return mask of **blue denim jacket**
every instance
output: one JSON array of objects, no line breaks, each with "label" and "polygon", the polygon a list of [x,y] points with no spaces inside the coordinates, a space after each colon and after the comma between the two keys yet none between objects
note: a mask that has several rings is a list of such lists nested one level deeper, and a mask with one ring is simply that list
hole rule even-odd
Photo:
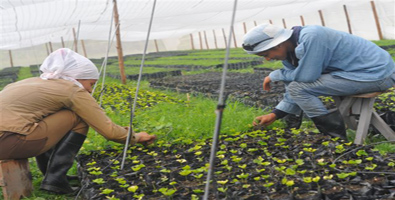
[{"label": "blue denim jacket", "polygon": [[[304,26],[300,32],[298,44],[295,50],[296,57],[299,59],[298,66],[294,66],[288,61],[283,61],[284,68],[272,72],[269,76],[272,81],[283,81],[287,84],[293,81],[302,82],[314,82],[323,74],[329,74],[350,80],[363,82],[383,80],[392,75],[395,83],[395,65],[393,60],[389,53],[371,42],[362,38],[328,28],[319,26]],[[276,107],[277,110],[298,115],[302,109],[290,98],[288,93],[286,92],[283,99]]]},{"label": "blue denim jacket", "polygon": [[294,66],[287,61],[283,61],[284,68],[274,71],[269,75],[272,81],[281,81],[290,82],[294,81],[301,82],[314,82],[323,74],[329,73],[332,75],[355,81],[374,81],[381,80],[390,76],[395,72],[395,65],[393,60],[389,53],[368,40],[343,32],[320,26],[304,26],[300,33],[298,44],[295,50],[296,57],[299,59],[299,66]]}]

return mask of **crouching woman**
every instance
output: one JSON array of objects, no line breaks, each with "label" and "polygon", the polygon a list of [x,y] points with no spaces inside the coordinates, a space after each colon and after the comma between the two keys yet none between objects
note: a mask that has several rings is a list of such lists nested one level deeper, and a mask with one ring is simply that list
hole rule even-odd
[{"label": "crouching woman", "polygon": [[[127,141],[128,129],[113,123],[91,95],[92,87],[99,77],[98,69],[90,60],[69,49],[63,48],[50,54],[39,68],[42,72],[41,77],[30,78],[7,85],[0,93],[0,160],[7,159],[19,159],[36,157],[38,167],[44,175],[40,188],[52,192],[63,194],[74,192],[68,182],[66,174],[73,164],[74,159],[85,139],[89,128],[90,127],[109,140],[121,143]],[[156,140],[156,135],[150,135],[145,132],[141,132],[132,135],[130,144],[140,143],[149,144]]]}]

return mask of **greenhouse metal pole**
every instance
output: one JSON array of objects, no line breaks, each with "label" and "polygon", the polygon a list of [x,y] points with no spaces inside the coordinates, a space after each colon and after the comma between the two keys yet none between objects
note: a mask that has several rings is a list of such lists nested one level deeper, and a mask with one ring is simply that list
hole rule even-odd
[{"label": "greenhouse metal pole", "polygon": [[300,17],[302,26],[305,26],[305,23],[304,18],[301,14]]},{"label": "greenhouse metal pole", "polygon": [[203,50],[203,45],[201,33],[200,31],[198,32],[200,44],[200,50]]},{"label": "greenhouse metal pole", "polygon": [[48,44],[46,43],[45,42],[45,46],[47,54],[48,56],[50,53],[48,48]]},{"label": "greenhouse metal pole", "polygon": [[192,50],[195,50],[193,39],[193,35],[191,34],[190,33],[191,46]]},{"label": "greenhouse metal pole", "polygon": [[322,10],[317,11],[319,12],[319,14],[321,21],[322,26],[326,27],[325,26],[325,22]]},{"label": "greenhouse metal pole", "polygon": [[114,7],[113,8],[115,24],[117,26],[116,33],[116,46],[118,54],[119,69],[120,69],[121,80],[122,84],[126,84],[126,77],[124,69],[124,65],[123,54],[122,46],[120,33],[119,16],[117,6],[117,1],[115,0],[113,0]]},{"label": "greenhouse metal pole", "polygon": [[77,42],[75,29],[74,26],[72,29],[74,40],[73,44],[71,49],[75,49],[73,50],[78,53],[77,44]]},{"label": "greenhouse metal pole", "polygon": [[50,42],[48,42],[49,50],[51,54],[53,51],[52,43]]},{"label": "greenhouse metal pole", "polygon": [[61,37],[61,43],[63,48],[65,48],[65,45],[63,37]]},{"label": "greenhouse metal pole", "polygon": [[226,49],[227,47],[227,40],[224,28],[222,28],[222,32],[224,40],[225,46]]},{"label": "greenhouse metal pole", "polygon": [[9,50],[9,55],[11,67],[14,67],[13,61],[12,54],[11,50]]},{"label": "greenhouse metal pole", "polygon": [[[101,66],[99,73],[99,77],[101,75],[103,75],[102,82],[102,89],[103,91],[105,81],[105,77],[107,62],[108,56],[110,49],[110,48],[115,37],[115,31],[112,39],[111,38],[112,32],[112,28],[114,19],[114,9],[112,12],[110,26],[108,40],[106,54]],[[99,82],[96,82],[93,88],[92,95],[93,95],[98,83]],[[101,104],[101,100],[100,101],[100,106]],[[101,95],[100,98],[101,99]]]},{"label": "greenhouse metal pole", "polygon": [[73,45],[76,53],[77,52],[78,54],[78,42],[80,30],[81,19],[80,21],[79,19],[77,32],[76,34],[74,27],[73,30],[74,41]]},{"label": "greenhouse metal pole", "polygon": [[232,30],[231,30],[233,33],[232,37],[233,35],[234,44],[235,48],[239,47],[237,45],[237,41],[235,35],[234,27],[232,25]]},{"label": "greenhouse metal pole", "polygon": [[204,33],[205,42],[206,46],[207,49],[211,49],[209,48],[208,39],[207,38],[206,31],[202,32]]},{"label": "greenhouse metal pole", "polygon": [[88,58],[85,46],[84,41],[85,40],[81,40],[81,44],[83,51],[85,57]]},{"label": "greenhouse metal pole", "polygon": [[218,49],[218,47],[216,35],[215,30],[213,30],[213,34],[214,38],[215,49]]},{"label": "greenhouse metal pole", "polygon": [[156,38],[154,41],[155,44],[156,52],[159,52],[159,49],[158,44]]},{"label": "greenhouse metal pole", "polygon": [[214,162],[216,157],[218,142],[219,135],[221,127],[222,115],[225,107],[225,103],[224,92],[225,88],[226,76],[230,51],[230,44],[232,39],[233,29],[234,22],[235,18],[237,4],[237,0],[234,1],[233,13],[230,28],[228,40],[228,43],[226,51],[226,55],[224,63],[221,83],[220,87],[218,103],[216,111],[217,116],[216,117],[216,123],[213,138],[210,156],[210,161],[207,176],[205,188],[204,200],[207,200],[209,195],[211,177],[212,177],[214,169]]},{"label": "greenhouse metal pole", "polygon": [[343,5],[344,10],[346,18],[348,29],[349,33],[352,34],[351,24],[347,9],[346,5]]},{"label": "greenhouse metal pole", "polygon": [[153,19],[155,10],[156,2],[156,0],[154,0],[149,26],[146,39],[145,45],[140,68],[138,79],[136,89],[135,96],[132,109],[130,115],[130,120],[128,134],[125,145],[122,159],[121,166],[121,170],[123,170],[127,151],[129,144],[131,136],[131,135],[133,132],[132,128],[133,124],[133,120],[136,106],[138,95],[139,90],[141,81],[143,68],[145,59],[145,56],[147,51],[149,40],[152,24]]},{"label": "greenhouse metal pole", "polygon": [[383,40],[383,34],[382,34],[380,22],[378,16],[376,9],[376,7],[374,1],[369,2],[371,3],[372,10],[373,12],[376,25],[377,31],[378,31],[379,39],[382,40]]},{"label": "greenhouse metal pole", "polygon": [[285,29],[287,29],[287,27],[285,19],[283,18],[282,20],[284,28]]}]

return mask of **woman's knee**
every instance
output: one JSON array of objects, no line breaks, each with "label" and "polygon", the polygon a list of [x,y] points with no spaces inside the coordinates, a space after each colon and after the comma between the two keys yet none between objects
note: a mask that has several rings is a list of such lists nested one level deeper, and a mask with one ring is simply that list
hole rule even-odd
[{"label": "woman's knee", "polygon": [[40,154],[40,150],[44,148],[45,144],[46,144],[47,138],[44,138],[32,140],[28,140],[26,136],[16,133],[9,132],[5,132],[3,133],[5,134],[0,137],[0,160],[7,159],[17,159],[28,158],[36,156]]},{"label": "woman's knee", "polygon": [[85,135],[87,135],[89,129],[89,125],[84,121],[80,118],[80,119],[79,123],[71,130],[73,131],[80,134]]},{"label": "woman's knee", "polygon": [[66,118],[71,120],[72,124],[72,128],[71,130],[78,133],[85,135],[86,135],[89,129],[89,127],[87,123],[80,117],[74,112],[70,110],[63,110],[58,112],[59,115],[66,115]]}]

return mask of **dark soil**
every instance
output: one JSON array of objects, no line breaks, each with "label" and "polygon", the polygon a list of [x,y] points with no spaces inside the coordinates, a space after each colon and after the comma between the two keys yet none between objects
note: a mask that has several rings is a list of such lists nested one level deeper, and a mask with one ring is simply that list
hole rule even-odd
[{"label": "dark soil", "polygon": [[[225,89],[225,95],[229,98],[242,102],[247,105],[262,108],[270,108],[275,106],[282,100],[285,89],[282,82],[274,83],[270,92],[263,91],[262,86],[263,79],[273,70],[269,69],[257,68],[255,73],[227,73]],[[179,77],[167,77],[150,81],[150,86],[154,88],[165,89],[169,89],[180,92],[189,93],[200,93],[213,98],[218,97],[221,81],[222,73],[218,72],[211,72],[209,73],[183,76]]]},{"label": "dark soil", "polygon": [[[141,79],[154,79],[161,78],[169,76],[180,76],[181,74],[181,70],[172,70],[174,71],[169,71],[150,73],[143,73],[141,77],[143,78]],[[133,74],[129,75],[126,75],[126,78],[130,80],[138,80],[139,74]],[[107,73],[108,76],[117,79],[121,79],[121,77],[119,74],[115,74]]]},{"label": "dark soil", "polygon": [[[214,180],[211,184],[210,199],[391,199],[395,198],[395,154],[381,155],[378,151],[368,146],[357,149],[358,146],[340,141],[320,134],[300,131],[280,130],[256,131],[244,134],[237,134],[230,136],[222,135],[219,140],[218,150],[214,170]],[[167,144],[160,142],[151,147],[136,146],[129,148],[123,171],[120,167],[123,148],[119,145],[102,151],[92,152],[88,155],[79,155],[78,160],[78,168],[83,187],[81,195],[88,199],[104,199],[111,197],[122,199],[138,199],[139,195],[144,195],[143,199],[201,199],[203,196],[207,174],[211,144],[211,139],[187,144]],[[103,194],[104,189],[113,189],[113,193]],[[127,190],[132,186],[139,186],[135,192]],[[175,190],[174,194],[165,194],[166,190]],[[104,180],[99,183],[93,181],[100,178]]]}]

